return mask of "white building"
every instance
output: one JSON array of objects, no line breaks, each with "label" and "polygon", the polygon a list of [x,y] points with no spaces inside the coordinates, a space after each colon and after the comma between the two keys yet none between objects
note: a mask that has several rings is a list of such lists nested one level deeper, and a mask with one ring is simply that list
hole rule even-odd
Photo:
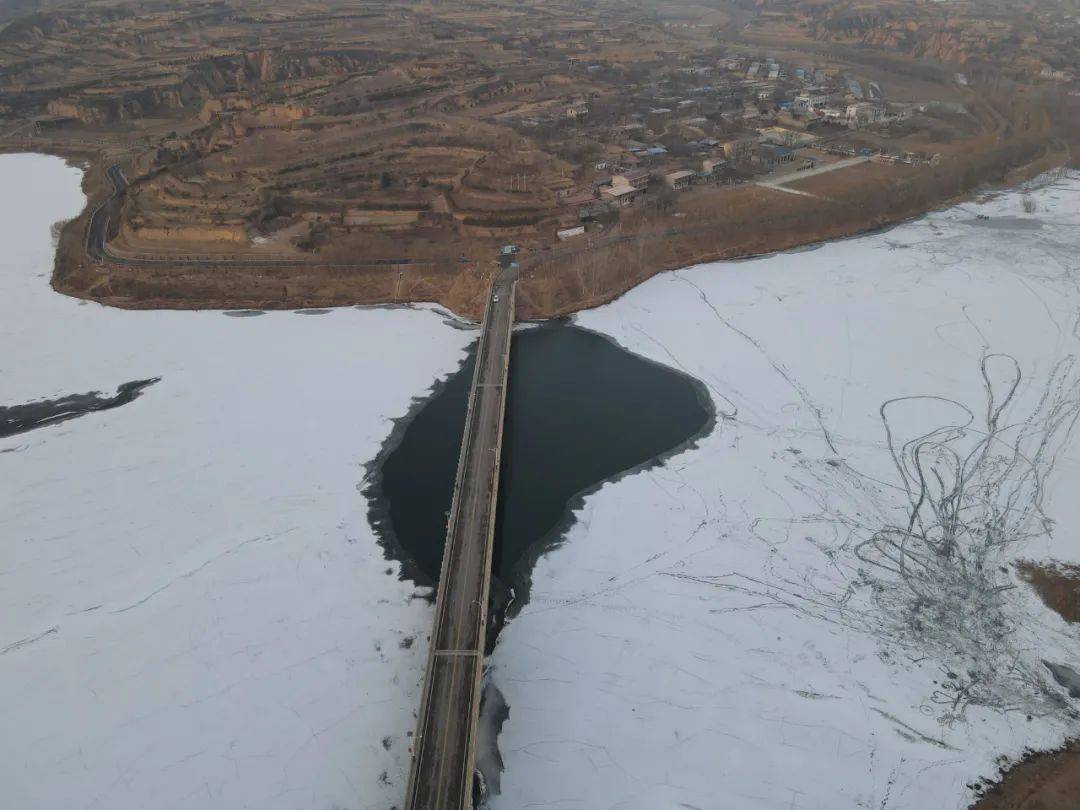
[{"label": "white building", "polygon": [[567,107],[566,112],[566,116],[571,119],[577,120],[575,119],[586,117],[589,112],[588,104],[584,102],[578,102]]},{"label": "white building", "polygon": [[778,126],[772,126],[758,130],[761,141],[788,147],[799,147],[807,145],[817,140],[817,137],[809,133]]},{"label": "white building", "polygon": [[805,93],[797,96],[793,102],[792,108],[798,111],[818,110],[827,105],[830,97],[826,94],[814,93]]},{"label": "white building", "polygon": [[884,111],[880,106],[866,102],[858,102],[847,106],[846,111],[846,115],[849,125],[853,127],[864,126],[881,122],[884,117]]}]

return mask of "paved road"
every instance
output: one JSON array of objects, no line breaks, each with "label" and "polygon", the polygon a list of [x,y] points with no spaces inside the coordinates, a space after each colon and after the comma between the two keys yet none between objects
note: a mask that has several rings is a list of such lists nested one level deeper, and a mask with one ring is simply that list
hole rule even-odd
[{"label": "paved road", "polygon": [[91,258],[97,261],[102,261],[111,257],[107,245],[110,223],[116,220],[128,182],[119,166],[113,165],[106,168],[106,175],[113,187],[113,193],[92,211],[86,232],[86,249]]},{"label": "paved road", "polygon": [[848,167],[870,162],[870,157],[860,155],[842,159],[829,163],[824,163],[814,168],[801,171],[795,171],[789,173],[783,177],[777,179],[777,183],[793,182],[829,172],[843,169]]},{"label": "paved road", "polygon": [[435,620],[406,801],[407,810],[471,810],[476,730],[487,623],[487,609],[511,327],[513,322],[514,283],[512,270],[505,269],[492,288],[484,318],[457,476],[437,599]]},{"label": "paved road", "polygon": [[828,201],[826,197],[801,190],[788,187],[789,184],[818,175],[864,163],[869,162],[869,157],[857,156],[822,165],[815,168],[800,171],[794,170],[770,180],[761,180],[756,182],[757,186],[787,193]]}]

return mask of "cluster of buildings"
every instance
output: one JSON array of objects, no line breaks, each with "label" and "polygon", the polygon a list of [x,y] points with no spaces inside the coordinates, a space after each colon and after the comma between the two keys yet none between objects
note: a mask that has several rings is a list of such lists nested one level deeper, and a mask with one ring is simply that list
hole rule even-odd
[{"label": "cluster of buildings", "polygon": [[686,144],[677,156],[666,148],[629,139],[622,144],[620,153],[595,163],[588,187],[568,188],[561,193],[563,203],[584,218],[591,218],[607,207],[623,208],[634,204],[653,187],[681,191],[695,185],[735,184],[796,160],[796,150],[817,145],[820,137],[807,131],[771,124],[754,130],[744,130],[722,138],[706,138]]},{"label": "cluster of buildings", "polygon": [[[782,64],[772,59],[753,61],[743,58],[730,58],[711,64],[696,64],[674,68],[649,85],[622,87],[620,101],[630,122],[618,129],[667,127],[671,123],[708,128],[723,123],[732,124],[779,115],[788,115],[801,120],[808,126],[834,124],[855,128],[887,122],[898,115],[888,110],[880,85],[834,70],[814,69]],[[581,98],[566,105],[562,111],[566,119],[587,125],[590,119],[590,102]],[[603,69],[602,65],[587,65],[583,70],[590,72]]]},{"label": "cluster of buildings", "polygon": [[609,208],[623,208],[633,205],[653,188],[664,188],[679,192],[695,185],[734,184],[757,173],[767,172],[780,165],[795,161],[795,149],[812,143],[813,137],[772,127],[766,132],[746,135],[716,142],[709,155],[650,168],[606,162],[599,164],[612,171],[595,175],[588,187],[568,190],[562,197],[564,204],[582,219],[589,219]]},{"label": "cluster of buildings", "polygon": [[[652,189],[680,191],[694,185],[740,182],[798,161],[798,168],[810,168],[820,158],[796,154],[799,149],[824,145],[854,130],[888,124],[907,115],[886,105],[880,86],[842,72],[784,64],[772,59],[731,58],[678,64],[654,73],[648,84],[625,83],[615,95],[584,95],[564,105],[561,116],[573,135],[604,144],[604,153],[579,182],[558,192],[565,206],[581,221],[595,216],[601,211],[632,206]],[[608,67],[583,64],[584,72],[597,74]]]}]

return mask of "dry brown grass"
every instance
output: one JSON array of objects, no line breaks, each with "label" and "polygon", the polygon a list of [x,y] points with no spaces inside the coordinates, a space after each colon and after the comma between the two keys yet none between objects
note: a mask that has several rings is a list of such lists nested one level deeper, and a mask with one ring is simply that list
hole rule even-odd
[{"label": "dry brown grass", "polygon": [[1052,609],[1068,622],[1073,623],[1080,622],[1080,566],[1055,562],[1045,563],[1036,563],[1028,561],[1018,565],[1018,570],[1022,578],[1029,583],[1047,606]]},{"label": "dry brown grass", "polygon": [[1080,793],[1080,742],[1075,742],[1057,751],[1033,754],[1004,773],[999,784],[990,789],[984,796],[972,805],[971,810],[1076,810]]}]

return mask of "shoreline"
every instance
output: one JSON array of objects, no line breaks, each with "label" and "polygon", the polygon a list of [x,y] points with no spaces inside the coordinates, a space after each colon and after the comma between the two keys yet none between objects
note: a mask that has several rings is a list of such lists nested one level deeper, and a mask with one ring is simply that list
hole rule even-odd
[{"label": "shoreline", "polygon": [[[87,200],[85,208],[61,229],[50,284],[59,293],[117,308],[139,310],[287,310],[330,307],[434,304],[470,322],[478,318],[477,301],[482,301],[488,275],[482,269],[458,266],[446,271],[399,271],[396,278],[384,268],[328,271],[325,265],[276,267],[252,261],[250,268],[230,269],[227,281],[214,277],[215,264],[196,269],[168,264],[132,273],[129,267],[96,262],[87,255],[84,236],[91,213],[113,192],[104,172],[107,154],[94,149],[43,144],[35,148],[0,144],[0,154],[36,153],[57,156],[83,171],[81,186]],[[536,252],[524,263],[518,318],[529,321],[547,321],[607,304],[657,274],[718,261],[747,261],[789,251],[811,249],[832,241],[877,233],[969,199],[987,187],[1005,189],[1071,163],[1069,149],[1060,143],[1044,141],[1039,155],[1025,163],[1003,169],[1000,180],[980,183],[948,197],[891,214],[858,211],[834,224],[807,228],[752,241],[694,250],[691,254],[661,256],[629,273],[621,272],[593,291],[567,289],[584,270],[572,253]],[[671,254],[710,225],[663,234],[629,233],[617,244],[595,249],[586,259],[586,268],[617,260],[620,246],[634,241],[650,243]]]},{"label": "shoreline", "polygon": [[1051,810],[1062,805],[1041,803],[1045,801],[1066,800],[1080,785],[1080,737],[1076,737],[1056,748],[1039,751],[1032,750],[1016,761],[1002,764],[996,779],[988,783],[982,783],[978,797],[970,806],[968,810],[1009,810],[1028,806],[1027,802],[1034,796],[1037,807]]},{"label": "shoreline", "polygon": [[1046,173],[1070,167],[1071,155],[1067,147],[1054,150],[1048,143],[1041,155],[1028,162],[1007,169],[1001,181],[986,181],[927,206],[851,227],[826,228],[809,238],[797,238],[749,251],[735,247],[700,253],[689,259],[661,265],[639,277],[635,276],[624,286],[603,293],[591,299],[572,303],[546,314],[545,318],[562,317],[608,304],[654,276],[666,272],[673,272],[702,264],[750,261],[789,252],[815,249],[830,243],[884,232],[932,213],[954,207],[989,189],[1002,190],[1013,188]]}]

